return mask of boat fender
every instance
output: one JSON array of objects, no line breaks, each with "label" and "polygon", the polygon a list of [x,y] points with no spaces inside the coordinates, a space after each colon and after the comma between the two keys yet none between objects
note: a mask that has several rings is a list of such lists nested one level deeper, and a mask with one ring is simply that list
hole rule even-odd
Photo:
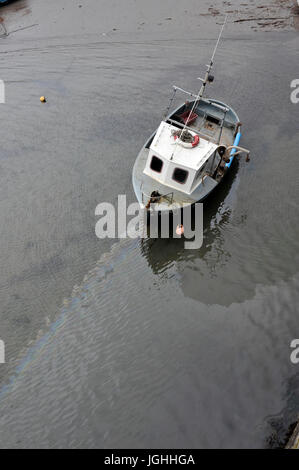
[{"label": "boat fender", "polygon": [[176,233],[178,236],[182,236],[184,233],[184,226],[182,224],[178,224],[180,225],[177,225],[176,229]]}]

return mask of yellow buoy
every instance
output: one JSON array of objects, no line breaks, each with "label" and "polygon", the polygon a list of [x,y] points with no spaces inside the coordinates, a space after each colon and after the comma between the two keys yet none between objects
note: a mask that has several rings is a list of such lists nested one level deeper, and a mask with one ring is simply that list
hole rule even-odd
[{"label": "yellow buoy", "polygon": [[45,96],[41,96],[40,99],[41,102],[44,103],[46,102],[46,100]]}]

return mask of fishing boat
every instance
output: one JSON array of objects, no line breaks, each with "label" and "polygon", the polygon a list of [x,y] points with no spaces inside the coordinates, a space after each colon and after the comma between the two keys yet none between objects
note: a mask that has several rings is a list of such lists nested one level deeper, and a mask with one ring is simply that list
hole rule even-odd
[{"label": "fishing boat", "polygon": [[[204,98],[206,86],[214,81],[211,71],[213,66],[215,54],[227,20],[227,16],[221,30],[213,54],[203,79],[199,78],[202,84],[197,94],[185,90],[177,86],[173,86],[173,93],[165,115],[158,128],[147,141],[138,155],[134,165],[132,177],[134,190],[139,204],[149,212],[154,210],[160,212],[166,211],[173,212],[185,207],[204,200],[218,185],[230,169],[235,156],[243,151],[249,161],[249,151],[239,146],[241,137],[241,124],[238,116],[232,107],[218,100]],[[188,96],[185,102],[171,111],[175,97],[178,92]]]}]

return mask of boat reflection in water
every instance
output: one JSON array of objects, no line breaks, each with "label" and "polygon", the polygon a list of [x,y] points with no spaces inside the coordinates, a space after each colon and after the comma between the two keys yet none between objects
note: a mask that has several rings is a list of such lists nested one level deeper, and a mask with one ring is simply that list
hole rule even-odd
[{"label": "boat reflection in water", "polygon": [[[144,239],[141,244],[141,250],[143,255],[147,260],[154,274],[158,275],[162,284],[164,279],[177,278],[185,296],[195,299],[207,304],[229,305],[235,300],[241,301],[248,297],[248,291],[244,292],[240,288],[236,293],[235,289],[227,288],[231,280],[229,272],[232,268],[227,265],[234,263],[229,249],[226,243],[226,232],[230,224],[234,201],[234,196],[233,186],[237,187],[237,174],[240,162],[236,159],[229,174],[215,190],[213,198],[208,198],[203,204],[203,243],[200,249],[194,250],[185,249],[185,237],[168,239],[158,238],[152,238]],[[235,274],[236,269],[232,269]]]}]

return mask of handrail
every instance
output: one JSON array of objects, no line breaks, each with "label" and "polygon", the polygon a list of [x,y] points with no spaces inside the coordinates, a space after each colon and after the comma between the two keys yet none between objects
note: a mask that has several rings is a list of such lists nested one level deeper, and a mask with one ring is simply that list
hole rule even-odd
[{"label": "handrail", "polygon": [[167,121],[168,121],[172,124],[174,124],[178,125],[182,128],[184,128],[196,133],[196,134],[200,134],[200,131],[197,130],[188,126],[186,126],[178,121],[174,120],[170,118],[168,118]]},{"label": "handrail", "polygon": [[197,96],[197,94],[190,92],[187,91],[177,86],[173,85],[174,90],[178,90],[188,95],[192,96],[196,98]]},{"label": "handrail", "polygon": [[210,100],[206,100],[209,101],[210,104],[215,107],[220,109],[221,110],[226,113],[230,110],[229,109],[227,106],[223,106],[217,103]]},{"label": "handrail", "polygon": [[[170,199],[169,197],[171,194],[171,198],[170,202],[172,203],[173,201],[173,192],[173,191],[166,194],[159,196],[161,200],[163,198]],[[142,191],[142,203],[144,203],[144,195],[147,199],[148,200],[155,199],[157,198],[155,195],[154,199],[151,195],[148,195]]]},{"label": "handrail", "polygon": [[[216,143],[216,138],[207,134],[205,134],[202,130],[198,130],[194,128],[188,127],[190,126],[185,126],[185,129],[187,129],[190,131],[195,133],[204,139],[205,139],[213,143]],[[184,125],[181,123],[177,121],[170,118],[169,118],[165,120],[168,121],[172,124],[175,124],[181,127],[182,128],[184,128]]]}]

